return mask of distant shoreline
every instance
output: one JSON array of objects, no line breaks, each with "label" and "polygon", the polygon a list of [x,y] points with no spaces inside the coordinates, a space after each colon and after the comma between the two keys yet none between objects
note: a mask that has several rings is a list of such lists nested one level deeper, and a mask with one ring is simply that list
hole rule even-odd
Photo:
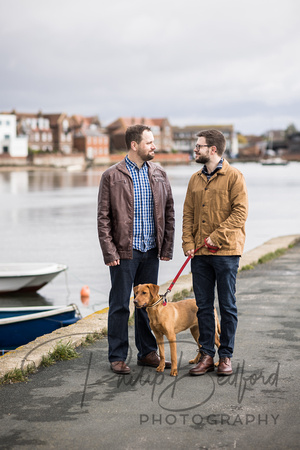
[{"label": "distant shoreline", "polygon": [[[40,170],[45,171],[51,171],[55,170],[60,171],[64,170],[77,172],[84,171],[88,169],[103,170],[120,161],[124,158],[124,154],[120,155],[114,155],[108,160],[103,161],[103,163],[97,162],[97,163],[81,161],[82,162],[74,161],[75,162],[70,161],[65,164],[54,163],[55,160],[48,164],[35,164],[17,161],[11,161],[11,164],[1,164],[1,157],[0,160],[0,172],[23,171],[36,171]],[[165,166],[170,165],[188,165],[194,161],[189,158],[189,155],[175,154],[157,154],[156,158],[153,161]],[[262,159],[254,158],[226,158],[231,164],[238,163],[261,163]],[[300,154],[298,159],[297,157],[294,158],[288,157],[284,158],[289,162],[300,162]]]}]

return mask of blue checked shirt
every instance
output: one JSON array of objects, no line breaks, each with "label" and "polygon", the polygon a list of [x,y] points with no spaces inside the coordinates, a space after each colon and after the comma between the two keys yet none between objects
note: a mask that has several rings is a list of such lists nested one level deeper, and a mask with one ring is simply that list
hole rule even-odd
[{"label": "blue checked shirt", "polygon": [[206,175],[207,177],[207,181],[209,181],[212,176],[219,170],[222,169],[223,162],[223,158],[222,157],[218,164],[216,168],[213,172],[209,173],[208,173],[206,165],[204,165],[202,169],[202,173]]},{"label": "blue checked shirt", "polygon": [[148,166],[145,162],[140,170],[134,162],[133,162],[126,156],[125,158],[126,166],[133,179],[134,193],[134,213],[133,236],[133,248],[142,252],[145,252],[156,247],[154,214],[154,206],[152,190],[151,189],[148,174]]}]

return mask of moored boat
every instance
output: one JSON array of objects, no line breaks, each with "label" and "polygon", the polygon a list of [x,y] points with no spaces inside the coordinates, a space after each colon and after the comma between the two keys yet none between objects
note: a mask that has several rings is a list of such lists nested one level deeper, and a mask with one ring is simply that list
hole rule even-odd
[{"label": "moored boat", "polygon": [[74,304],[66,306],[48,306],[26,307],[18,307],[0,308],[0,354],[8,351],[13,350],[34,340],[38,337],[51,332],[59,328],[67,326],[77,322],[82,317],[78,307]]},{"label": "moored boat", "polygon": [[262,165],[268,165],[266,166],[277,165],[287,165],[288,163],[288,161],[283,159],[279,157],[275,157],[275,158],[262,159],[261,162]]},{"label": "moored boat", "polygon": [[67,266],[65,265],[53,263],[0,263],[0,294],[11,292],[34,292],[40,289],[48,283],[61,272],[67,270]]}]

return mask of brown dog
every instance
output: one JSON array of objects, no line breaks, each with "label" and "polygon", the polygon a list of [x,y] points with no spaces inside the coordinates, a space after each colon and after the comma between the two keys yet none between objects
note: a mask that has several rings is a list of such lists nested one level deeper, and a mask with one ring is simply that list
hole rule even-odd
[{"label": "brown dog", "polygon": [[[178,376],[177,363],[176,334],[189,328],[200,350],[200,346],[198,342],[199,336],[199,331],[197,315],[197,308],[195,299],[188,299],[176,302],[167,303],[164,307],[162,300],[164,299],[158,294],[159,286],[152,284],[140,284],[134,288],[134,303],[137,308],[147,308],[151,328],[154,333],[158,345],[160,358],[160,363],[156,370],[163,373],[165,366],[164,335],[166,336],[169,342],[171,355],[171,369],[170,376]],[[215,343],[218,348],[220,346],[219,335],[221,331],[216,309],[214,309],[215,317]],[[200,353],[198,353],[195,359],[189,361],[190,364],[195,364],[199,361]]]}]

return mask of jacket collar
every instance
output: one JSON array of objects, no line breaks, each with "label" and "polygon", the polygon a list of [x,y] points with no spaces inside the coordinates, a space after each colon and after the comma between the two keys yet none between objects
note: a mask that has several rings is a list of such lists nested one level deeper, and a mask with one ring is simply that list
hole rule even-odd
[{"label": "jacket collar", "polygon": [[225,175],[227,173],[229,166],[229,164],[226,159],[223,158],[223,163],[222,168],[216,173],[222,174],[220,175]]},{"label": "jacket collar", "polygon": [[124,159],[120,161],[120,162],[116,164],[116,168],[127,175],[131,176],[126,166],[125,157]]}]

